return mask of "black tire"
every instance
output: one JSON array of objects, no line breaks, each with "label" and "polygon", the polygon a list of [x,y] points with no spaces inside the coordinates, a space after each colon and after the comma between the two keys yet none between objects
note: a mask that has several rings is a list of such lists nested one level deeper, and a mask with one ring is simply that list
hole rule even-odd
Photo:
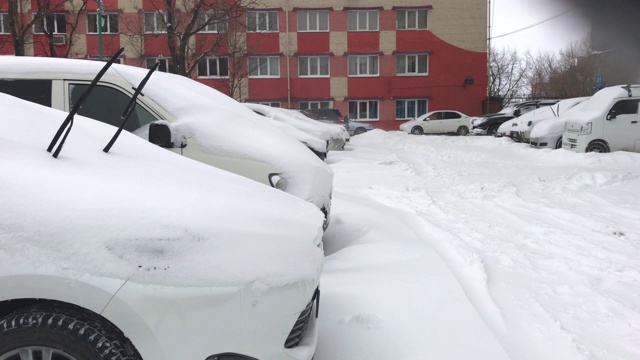
[{"label": "black tire", "polygon": [[367,131],[366,129],[362,127],[359,127],[354,130],[354,135],[358,135],[366,132]]},{"label": "black tire", "polygon": [[464,126],[460,126],[457,130],[456,133],[457,135],[462,136],[466,136],[469,132],[469,131],[468,127]]},{"label": "black tire", "polygon": [[420,126],[414,126],[411,130],[411,134],[416,135],[423,135],[424,131],[423,130]]},{"label": "black tire", "polygon": [[561,136],[560,136],[557,141],[555,145],[555,149],[561,149],[562,147],[562,141],[563,137]]},{"label": "black tire", "polygon": [[108,322],[99,320],[88,313],[66,306],[43,305],[18,310],[0,320],[0,359],[5,360],[22,359],[17,353],[21,351],[31,354],[31,358],[43,358],[48,351],[56,355],[55,359],[74,360],[141,360],[141,357],[133,346],[120,330]]},{"label": "black tire", "polygon": [[609,148],[605,142],[599,140],[595,140],[588,144],[585,151],[586,152],[608,153],[610,151]]},{"label": "black tire", "polygon": [[497,133],[498,127],[489,127],[487,131],[487,135],[492,136],[494,136],[495,137]]}]

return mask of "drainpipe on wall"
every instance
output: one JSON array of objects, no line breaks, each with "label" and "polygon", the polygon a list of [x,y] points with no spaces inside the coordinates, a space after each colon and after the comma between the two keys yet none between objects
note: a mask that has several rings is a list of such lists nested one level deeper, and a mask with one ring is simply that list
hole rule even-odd
[{"label": "drainpipe on wall", "polygon": [[289,5],[290,1],[286,0],[285,5],[285,11],[286,33],[286,55],[287,77],[287,96],[288,108],[291,108],[291,89],[290,66],[290,55],[289,32]]}]

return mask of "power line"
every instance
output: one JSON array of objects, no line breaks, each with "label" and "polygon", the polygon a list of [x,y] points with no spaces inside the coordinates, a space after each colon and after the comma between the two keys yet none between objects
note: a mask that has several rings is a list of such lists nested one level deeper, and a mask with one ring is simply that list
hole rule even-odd
[{"label": "power line", "polygon": [[554,19],[567,14],[568,13],[572,11],[570,10],[566,10],[566,11],[536,23],[528,26],[508,33],[493,37],[490,39],[494,39],[498,38],[503,37],[517,33],[531,28],[537,26]]}]

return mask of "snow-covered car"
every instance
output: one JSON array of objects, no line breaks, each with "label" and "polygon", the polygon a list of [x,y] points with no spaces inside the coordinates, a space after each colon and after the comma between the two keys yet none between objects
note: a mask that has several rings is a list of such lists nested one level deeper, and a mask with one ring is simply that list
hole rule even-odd
[{"label": "snow-covered car", "polygon": [[[0,293],[0,359],[97,360],[249,359],[312,360],[317,340],[316,310],[319,300],[318,287],[323,261],[321,244],[323,215],[315,206],[251,180],[174,154],[124,131],[107,153],[103,149],[117,129],[100,122],[77,116],[62,149],[62,140],[51,141],[69,114],[0,93],[0,146],[3,155],[0,159]],[[53,142],[57,159],[44,150]]]},{"label": "snow-covered car", "polygon": [[464,136],[469,133],[470,118],[466,115],[460,112],[451,110],[441,110],[430,112],[400,125],[400,129],[407,133],[416,135],[429,134],[434,134],[451,133]]},{"label": "snow-covered car", "polygon": [[[332,129],[332,133],[336,132],[336,131],[340,133],[340,137],[346,144],[350,139],[350,135],[348,131],[343,122],[337,122],[329,120],[319,120],[318,116],[312,113],[307,112],[296,109],[288,109],[280,108],[280,110],[292,116],[307,122],[312,121],[316,123],[320,123],[329,128]],[[338,142],[333,142],[333,146],[330,150],[344,150],[344,144],[339,148],[341,142],[337,141]]]},{"label": "snow-covered car", "polygon": [[499,127],[494,135],[496,137],[510,137],[511,130],[517,122],[518,118],[514,118],[505,122]]},{"label": "snow-covered car", "polygon": [[[326,217],[325,228],[329,223],[333,173],[326,164],[311,153],[297,140],[285,134],[240,103],[212,88],[185,77],[157,71],[148,80],[143,95],[137,98],[135,110],[124,128],[163,147],[185,156],[277,188],[314,204],[324,212]],[[87,60],[38,57],[25,57],[1,56],[0,61],[0,91],[56,109],[69,111],[102,68],[105,63]],[[103,76],[94,90],[78,113],[115,126],[120,126],[122,113],[148,72],[138,67],[113,64]]]},{"label": "snow-covered car", "polygon": [[327,142],[320,139],[289,124],[281,122],[277,120],[271,118],[267,118],[268,121],[288,135],[296,139],[302,143],[322,160],[325,160],[328,152],[328,147]]},{"label": "snow-covered car", "polygon": [[570,113],[567,117],[563,138],[563,148],[576,152],[605,152],[621,151],[640,152],[640,84],[627,84],[608,87],[598,91],[580,111]]},{"label": "snow-covered car", "polygon": [[306,120],[298,118],[286,110],[265,105],[252,103],[245,103],[244,105],[249,109],[260,115],[288,124],[308,133],[322,140],[327,142],[327,147],[329,150],[336,149],[343,149],[346,141],[342,134],[342,130],[319,123],[310,119]]},{"label": "snow-covered car", "polygon": [[533,127],[540,122],[549,118],[563,116],[565,112],[571,109],[578,104],[590,98],[588,97],[577,97],[562,100],[557,103],[550,106],[544,106],[529,112],[519,117],[510,130],[510,137],[516,141],[527,143],[530,141],[530,133]]},{"label": "snow-covered car", "polygon": [[557,117],[552,117],[542,121],[537,124],[531,129],[530,136],[530,146],[536,148],[543,148],[558,149],[562,147],[563,134],[567,117],[572,113],[580,111],[590,100],[588,99],[577,104],[573,107],[567,110],[561,115]]}]

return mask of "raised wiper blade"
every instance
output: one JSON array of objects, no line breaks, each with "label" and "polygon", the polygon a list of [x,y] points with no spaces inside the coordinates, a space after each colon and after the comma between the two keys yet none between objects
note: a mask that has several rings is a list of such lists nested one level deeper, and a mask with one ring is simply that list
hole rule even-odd
[{"label": "raised wiper blade", "polygon": [[[75,115],[80,109],[98,82],[115,61],[123,52],[125,48],[120,48],[120,50],[115,53],[103,67],[93,80],[89,86],[74,105],[73,107],[59,128],[47,149],[48,153],[52,151],[56,144],[60,139],[60,143],[54,152],[52,157],[57,158],[73,125],[73,119]],[[67,131],[61,141],[60,138],[66,127]]]},{"label": "raised wiper blade", "polygon": [[136,100],[139,95],[154,71],[157,69],[160,63],[156,62],[154,66],[150,69],[145,77],[136,89],[134,94],[131,99],[124,111],[121,117],[123,121],[112,138],[103,150],[106,154],[111,148],[117,139],[124,128],[136,105]]}]

